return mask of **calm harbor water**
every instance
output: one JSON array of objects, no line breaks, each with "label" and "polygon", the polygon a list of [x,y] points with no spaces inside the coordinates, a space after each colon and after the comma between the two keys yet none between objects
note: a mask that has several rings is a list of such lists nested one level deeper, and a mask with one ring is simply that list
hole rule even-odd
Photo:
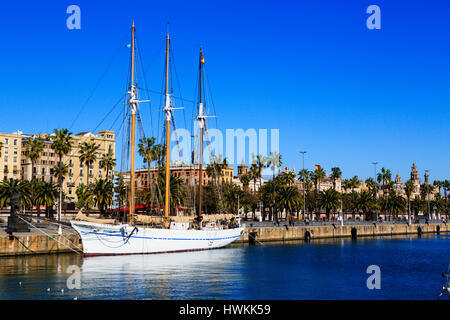
[{"label": "calm harbor water", "polygon": [[[351,240],[350,239],[304,242],[273,243],[253,246],[237,245],[223,249],[208,251],[153,255],[145,255],[84,258],[76,254],[50,255],[23,257],[0,258],[0,299],[194,299],[436,299],[442,288],[443,283],[442,272],[447,270],[450,260],[450,235],[433,235],[420,238],[383,238]],[[365,272],[369,265],[378,265],[381,270],[381,290],[369,290],[365,283],[370,275]],[[81,289],[68,289],[66,284],[69,274],[65,272],[70,265],[80,266]]]}]

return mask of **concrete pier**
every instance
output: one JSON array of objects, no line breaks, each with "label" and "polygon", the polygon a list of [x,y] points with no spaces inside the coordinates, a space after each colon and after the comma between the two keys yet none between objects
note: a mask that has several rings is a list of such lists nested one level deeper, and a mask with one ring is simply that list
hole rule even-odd
[{"label": "concrete pier", "polygon": [[79,241],[79,236],[75,231],[68,228],[63,228],[63,233],[59,236],[57,227],[51,227],[31,228],[31,232],[15,233],[11,236],[5,233],[4,229],[0,231],[0,256],[28,255],[39,254],[43,254],[76,252],[81,252],[82,245]]},{"label": "concrete pier", "polygon": [[374,237],[379,236],[408,235],[416,235],[428,233],[449,233],[449,225],[444,223],[434,223],[432,224],[381,224],[347,225],[342,226],[338,225],[314,226],[302,226],[288,227],[284,226],[276,227],[247,227],[241,237],[236,241],[237,243],[254,242],[301,240],[307,241],[317,239],[344,238]]}]

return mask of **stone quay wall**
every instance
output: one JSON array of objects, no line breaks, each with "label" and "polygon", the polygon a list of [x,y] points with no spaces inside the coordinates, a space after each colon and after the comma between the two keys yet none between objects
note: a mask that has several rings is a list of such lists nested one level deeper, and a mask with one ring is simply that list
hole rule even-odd
[{"label": "stone quay wall", "polygon": [[302,226],[288,227],[284,226],[276,227],[247,227],[241,237],[236,241],[237,243],[275,241],[302,240],[324,239],[335,238],[348,238],[371,237],[382,236],[405,235],[418,235],[428,233],[449,233],[449,225],[444,223],[437,223],[435,224],[377,224],[355,225],[346,225],[342,226],[338,225],[316,226]]}]

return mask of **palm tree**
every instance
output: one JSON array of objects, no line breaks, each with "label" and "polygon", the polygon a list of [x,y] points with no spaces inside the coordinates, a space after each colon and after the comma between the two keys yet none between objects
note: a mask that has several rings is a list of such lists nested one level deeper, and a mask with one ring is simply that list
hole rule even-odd
[{"label": "palm tree", "polygon": [[335,167],[331,168],[332,172],[330,176],[333,180],[333,188],[336,189],[336,180],[341,178],[342,177],[342,173],[339,167]]},{"label": "palm tree", "polygon": [[251,176],[247,174],[244,174],[239,177],[241,184],[242,182],[243,188],[247,190],[249,186],[249,184],[251,180]]},{"label": "palm tree", "polygon": [[239,200],[243,198],[243,191],[237,186],[233,184],[227,184],[223,191],[224,193],[224,197],[225,203],[227,207],[231,212],[236,213],[238,212],[239,208],[238,209],[239,201]]},{"label": "palm tree", "polygon": [[[381,172],[377,174],[377,182],[382,184],[383,187],[385,187],[385,185],[389,185],[389,184],[392,180],[392,175],[390,169],[385,169],[384,166],[381,170]],[[383,194],[384,196],[386,192],[383,192]],[[383,189],[386,190],[386,188]]]},{"label": "palm tree", "polygon": [[261,174],[257,165],[256,161],[253,161],[250,168],[250,174],[252,178],[253,182],[253,192],[256,192],[256,180],[260,178]]},{"label": "palm tree", "polygon": [[423,200],[425,200],[425,197],[428,203],[428,216],[430,213],[430,207],[429,203],[430,201],[429,196],[433,191],[434,190],[433,186],[427,183],[426,183],[422,185],[421,186],[421,195]]},{"label": "palm tree", "polygon": [[442,192],[441,191],[442,186],[443,188],[444,182],[445,181],[434,180],[433,185],[433,186],[438,187],[438,193]]},{"label": "palm tree", "polygon": [[335,213],[340,206],[340,194],[334,188],[330,188],[330,189],[320,192],[319,203],[320,207],[324,209],[326,212],[327,220],[330,220],[331,211]]},{"label": "palm tree", "polygon": [[298,175],[299,179],[303,182],[305,182],[310,179],[311,175],[311,173],[306,169],[302,169],[299,173]]},{"label": "palm tree", "polygon": [[368,213],[368,212],[376,207],[376,202],[371,191],[365,191],[361,193],[360,194],[357,201],[357,206],[358,210],[360,210],[364,213]]},{"label": "palm tree", "polygon": [[10,206],[10,202],[12,194],[17,190],[21,196],[23,204],[31,204],[31,194],[30,185],[29,181],[14,179],[10,178],[9,180],[1,181],[0,184],[0,209],[5,207]]},{"label": "palm tree", "polygon": [[27,158],[29,158],[31,162],[32,178],[33,180],[35,177],[35,173],[34,166],[37,161],[40,157],[40,153],[43,151],[44,147],[44,142],[41,138],[37,137],[33,137],[35,138],[29,138],[31,139],[25,141],[24,145],[25,149],[24,154]]},{"label": "palm tree", "polygon": [[[184,186],[183,180],[181,178],[177,177],[171,175],[169,183],[169,198],[170,208],[174,208],[185,203],[186,197],[186,192]],[[165,190],[165,179],[162,175],[158,175],[157,184],[158,182],[160,190]],[[165,192],[161,196],[161,203],[165,203]]]},{"label": "palm tree", "polygon": [[[259,153],[256,157],[256,166],[258,167],[260,187],[261,187],[262,183],[262,174],[263,170],[267,167],[267,157],[264,156],[260,154]],[[279,159],[281,159],[281,156],[278,155]],[[280,163],[281,165],[281,161],[279,161]],[[277,157],[276,155],[275,157]]]},{"label": "palm tree", "polygon": [[395,192],[391,192],[390,196],[389,197],[390,199],[389,204],[390,202],[390,207],[392,212],[398,220],[398,216],[399,212],[404,211],[405,207],[405,199],[401,196],[395,194]]},{"label": "palm tree", "polygon": [[421,210],[422,212],[425,205],[424,206],[424,201],[419,198],[420,197],[415,197],[411,202],[411,210],[414,212],[415,220],[418,220],[419,218],[419,213]]},{"label": "palm tree", "polygon": [[370,192],[371,192],[372,196],[372,197],[376,198],[377,189],[376,188],[376,183],[373,178],[370,177],[365,180],[365,183]]},{"label": "palm tree", "polygon": [[129,190],[129,186],[125,182],[124,177],[121,175],[117,175],[117,177],[114,190],[117,196],[117,200],[119,208],[125,205],[128,199]]},{"label": "palm tree", "polygon": [[55,166],[53,168],[53,175],[57,178],[58,182],[59,189],[62,191],[62,185],[64,180],[68,173],[69,167],[68,165],[61,162],[60,162]]},{"label": "palm tree", "polygon": [[360,182],[357,176],[355,176],[350,180],[350,184],[352,192],[355,190],[353,189],[359,187],[360,183]]},{"label": "palm tree", "polygon": [[278,190],[278,185],[276,179],[272,179],[262,186],[260,190],[261,198],[264,208],[263,212],[265,212],[265,208],[271,208],[270,219],[271,221],[274,217],[274,211],[277,211],[276,208],[277,203],[276,194]]},{"label": "palm tree", "polygon": [[276,169],[281,167],[282,163],[281,158],[282,158],[280,154],[276,152],[271,152],[270,155],[270,157],[266,158],[267,164],[266,162],[266,166],[271,168],[273,172],[273,180],[275,177],[275,173]]},{"label": "palm tree", "polygon": [[396,195],[395,191],[391,191],[388,197],[383,198],[381,201],[381,209],[387,213],[391,214],[397,218],[398,218],[398,213],[406,208],[405,200],[402,196]]},{"label": "palm tree", "polygon": [[351,193],[347,193],[343,194],[342,199],[343,205],[345,209],[346,210],[350,210],[352,213],[352,219],[354,222],[356,213],[359,209],[358,206],[358,202],[359,198],[358,193],[357,193],[353,191]]},{"label": "palm tree", "polygon": [[106,179],[111,181],[109,172],[114,169],[116,161],[112,152],[110,151],[107,153],[102,155],[102,157],[100,160],[99,164],[101,168],[106,168]]},{"label": "palm tree", "polygon": [[281,208],[286,210],[286,218],[288,217],[295,207],[299,206],[301,202],[299,193],[297,188],[293,186],[279,185],[277,189],[277,203],[279,203],[281,207]]},{"label": "palm tree", "polygon": [[408,220],[410,224],[411,222],[411,200],[410,202],[411,195],[414,189],[414,185],[412,181],[410,180],[409,180],[405,183],[405,187],[404,190],[407,198],[408,210]]},{"label": "palm tree", "polygon": [[316,210],[318,210],[318,192],[320,192],[320,183],[325,179],[326,175],[326,174],[323,168],[319,168],[319,169],[316,168],[314,172],[311,175],[312,178],[314,182],[315,188],[315,196]]},{"label": "palm tree", "polygon": [[43,182],[41,181],[43,180],[36,179],[32,179],[30,182],[30,191],[31,201],[31,206],[36,206],[37,211],[37,215],[39,218],[41,211],[41,203],[38,197],[38,194]]},{"label": "palm tree", "polygon": [[140,143],[138,145],[138,154],[144,158],[144,162],[147,162],[148,175],[147,179],[147,183],[148,187],[150,187],[151,165],[153,161],[157,160],[158,156],[157,151],[155,147],[155,137],[147,138],[144,137],[140,139]]},{"label": "palm tree", "polygon": [[281,183],[289,186],[294,184],[296,176],[294,172],[290,171],[285,173],[277,177],[279,178]]},{"label": "palm tree", "polygon": [[113,201],[113,184],[110,180],[106,179],[99,179],[91,187],[90,193],[91,193],[93,197],[94,203],[100,211],[101,217],[105,217],[106,209],[107,207],[112,205]]},{"label": "palm tree", "polygon": [[79,156],[80,162],[85,164],[87,168],[86,173],[86,184],[88,184],[89,178],[89,173],[90,167],[97,159],[97,151],[100,147],[93,142],[85,142],[80,145]]},{"label": "palm tree", "polygon": [[444,196],[446,202],[447,200],[447,193],[449,189],[450,191],[450,181],[448,180],[444,180],[443,182]]},{"label": "palm tree", "polygon": [[348,191],[346,190],[352,189],[352,185],[351,180],[347,179],[343,179],[345,180],[342,183],[342,188],[343,188],[346,193]]},{"label": "palm tree", "polygon": [[46,206],[46,217],[48,218],[52,218],[53,216],[50,210],[53,205],[55,204],[56,200],[58,197],[58,190],[57,185],[50,182],[43,182],[37,194],[37,198],[39,202],[40,203]]},{"label": "palm tree", "polygon": [[88,216],[89,214],[89,208],[92,206],[93,202],[93,197],[91,191],[87,185],[86,184],[82,184],[77,187],[76,191],[77,199],[76,207],[81,210],[86,209]]},{"label": "palm tree", "polygon": [[59,129],[61,130],[54,129],[53,135],[51,135],[52,144],[51,147],[55,152],[58,156],[58,164],[61,164],[64,156],[68,154],[69,154],[72,149],[72,139],[71,134],[73,134],[67,130],[69,129]]},{"label": "palm tree", "polygon": [[447,193],[450,188],[450,181],[448,180],[444,180],[443,182],[444,196],[445,210],[447,214],[447,218],[448,216],[448,211],[449,207],[447,202],[448,198],[447,197]]}]

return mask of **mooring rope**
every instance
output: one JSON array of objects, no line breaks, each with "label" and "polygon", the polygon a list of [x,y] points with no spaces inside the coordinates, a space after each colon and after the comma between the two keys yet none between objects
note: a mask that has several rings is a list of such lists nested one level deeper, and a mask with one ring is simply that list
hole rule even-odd
[{"label": "mooring rope", "polygon": [[[18,215],[17,217],[19,218],[26,223],[32,227],[36,229],[40,232],[54,239],[54,235],[51,235],[41,230]],[[83,250],[77,246],[69,239],[65,237],[61,234],[60,236],[65,239],[67,240],[76,247],[76,248],[80,250],[78,251],[74,249],[69,246],[67,247],[71,250],[78,254],[80,254],[80,252],[78,252]]]}]

